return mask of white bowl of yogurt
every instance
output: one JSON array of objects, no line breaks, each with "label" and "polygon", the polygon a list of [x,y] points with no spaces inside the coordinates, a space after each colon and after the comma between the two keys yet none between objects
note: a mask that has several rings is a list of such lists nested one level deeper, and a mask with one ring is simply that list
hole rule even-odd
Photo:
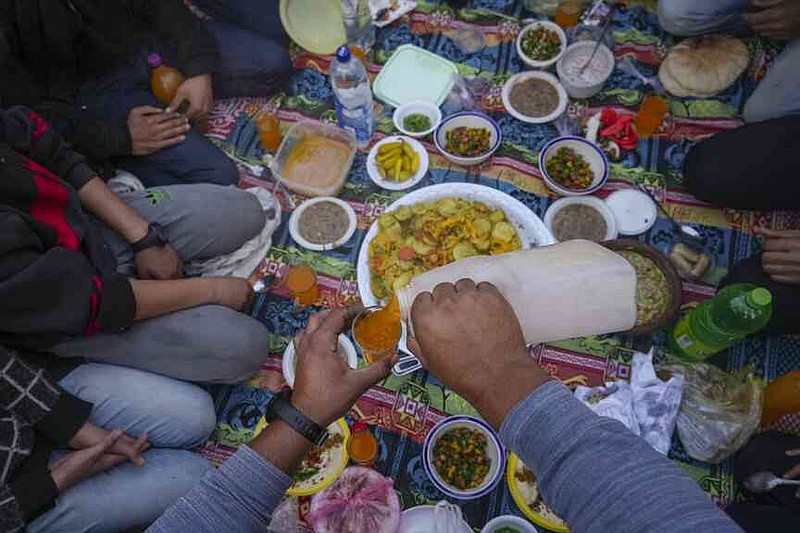
[{"label": "white bowl of yogurt", "polygon": [[610,49],[601,43],[591,62],[581,74],[580,70],[589,59],[596,43],[595,41],[579,41],[568,46],[563,55],[556,64],[556,68],[559,79],[571,98],[588,98],[600,91],[611,74],[615,65],[615,58]]}]

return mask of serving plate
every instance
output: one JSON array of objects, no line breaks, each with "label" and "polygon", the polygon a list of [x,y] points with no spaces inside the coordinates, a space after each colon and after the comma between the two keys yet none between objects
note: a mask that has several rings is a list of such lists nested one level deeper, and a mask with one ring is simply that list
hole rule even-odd
[{"label": "serving plate", "polygon": [[[422,188],[407,194],[390,205],[385,211],[393,211],[402,206],[408,206],[421,202],[430,202],[445,198],[458,198],[481,202],[493,208],[504,210],[507,219],[516,229],[524,249],[556,243],[555,239],[539,217],[521,202],[507,194],[492,188],[478,184],[460,183],[445,183]],[[369,266],[369,245],[378,233],[378,221],[375,220],[363,240],[356,265],[359,294],[363,304],[367,307],[378,305],[382,302],[371,291],[371,274]]]},{"label": "serving plate", "polygon": [[521,462],[517,455],[510,453],[506,465],[506,479],[512,498],[524,515],[535,524],[556,533],[567,533],[570,531],[568,527],[562,524],[553,521],[540,514],[529,506],[519,487],[515,474]]}]

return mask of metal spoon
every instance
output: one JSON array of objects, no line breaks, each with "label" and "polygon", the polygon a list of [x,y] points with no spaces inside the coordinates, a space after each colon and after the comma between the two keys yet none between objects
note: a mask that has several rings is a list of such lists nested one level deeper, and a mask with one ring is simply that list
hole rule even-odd
[{"label": "metal spoon", "polygon": [[644,193],[654,202],[658,209],[671,223],[680,233],[682,238],[697,246],[698,247],[702,248],[703,240],[699,232],[692,227],[686,224],[679,224],[666,210],[650,191],[642,185],[636,184],[637,188]]},{"label": "metal spoon", "polygon": [[610,27],[610,23],[613,16],[613,11],[614,7],[612,5],[612,13],[610,13],[602,28],[592,52],[589,58],[579,71],[579,75],[582,75],[591,62],[595,56],[598,50],[600,45],[603,41],[608,28]]},{"label": "metal spoon", "polygon": [[773,472],[763,471],[754,474],[745,479],[742,485],[750,491],[757,493],[768,492],[782,485],[791,485],[800,486],[800,480],[789,480],[777,477]]}]

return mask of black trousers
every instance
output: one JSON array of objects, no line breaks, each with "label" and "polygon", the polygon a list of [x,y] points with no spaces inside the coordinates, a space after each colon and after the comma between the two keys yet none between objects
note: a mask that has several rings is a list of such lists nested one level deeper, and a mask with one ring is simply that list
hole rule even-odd
[{"label": "black trousers", "polygon": [[[683,169],[684,178],[690,192],[700,199],[713,204],[731,208],[768,210],[777,209],[800,209],[800,116],[791,116],[751,124],[713,136],[697,144],[688,154]],[[754,283],[769,289],[773,296],[773,317],[766,331],[773,334],[800,333],[800,286],[776,283],[762,270],[760,254],[740,262],[731,269],[723,285],[742,282]]]},{"label": "black trousers", "polygon": [[[796,532],[800,523],[800,499],[795,496],[797,488],[784,486],[763,494],[749,495],[748,501],[731,505],[725,510],[746,533],[783,533]],[[780,477],[800,460],[798,457],[790,458],[785,455],[785,451],[789,449],[800,448],[800,437],[771,431],[753,437],[747,445],[739,451],[734,460],[734,478],[740,486],[745,479],[756,472],[769,471]]]}]

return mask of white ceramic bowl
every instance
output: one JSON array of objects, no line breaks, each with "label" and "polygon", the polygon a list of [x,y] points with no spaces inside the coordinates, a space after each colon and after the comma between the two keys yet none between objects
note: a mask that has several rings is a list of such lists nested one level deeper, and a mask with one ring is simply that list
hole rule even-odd
[{"label": "white ceramic bowl", "polygon": [[[427,151],[421,143],[414,139],[402,136],[392,136],[383,139],[372,147],[368,155],[366,165],[368,175],[373,182],[380,187],[387,190],[398,191],[410,188],[417,184],[423,179],[427,172],[429,167],[429,156]],[[379,148],[384,144],[400,141],[402,141],[408,144],[419,156],[419,167],[416,174],[406,180],[401,182],[385,179],[381,173],[377,165],[376,160]]]},{"label": "white ceramic bowl", "polygon": [[[576,62],[578,68],[582,66],[591,54],[596,41],[580,41],[569,45],[556,64],[556,70],[559,78],[569,96],[573,98],[585,99],[591,97],[601,90],[613,71],[615,64],[615,59],[611,50],[603,44],[599,46],[594,61],[606,61],[606,68],[602,77],[593,82],[585,82],[577,80],[571,80],[567,73],[567,69],[571,63]],[[583,57],[577,58],[576,53]]]},{"label": "white ceramic bowl", "polygon": [[[516,49],[518,55],[525,65],[534,69],[544,69],[550,67],[558,61],[563,55],[567,46],[567,38],[565,33],[562,28],[553,22],[545,20],[540,20],[531,23],[523,28],[519,33],[516,40]],[[539,27],[544,27],[549,30],[553,31],[557,33],[561,42],[560,52],[550,59],[542,61],[533,59],[526,55],[522,48],[522,41],[525,34],[529,31]]]},{"label": "white ceramic bowl", "polygon": [[606,227],[606,233],[603,240],[612,240],[617,238],[618,234],[617,222],[614,214],[605,202],[593,196],[574,196],[559,199],[552,204],[550,206],[545,213],[544,222],[548,229],[555,235],[553,231],[553,222],[556,214],[562,209],[567,206],[577,204],[587,205],[598,211],[605,221]]},{"label": "white ceramic bowl", "polygon": [[[511,77],[505,84],[502,91],[502,100],[506,109],[512,116],[521,121],[534,124],[545,123],[553,121],[563,114],[567,107],[568,103],[568,97],[564,88],[556,77],[546,72],[538,71],[530,71],[517,74]],[[513,106],[511,102],[511,93],[514,86],[529,79],[541,79],[547,82],[554,87],[558,94],[559,101],[557,106],[550,114],[537,117],[526,115],[518,111]]]},{"label": "white ceramic bowl", "polygon": [[[282,371],[285,379],[290,388],[294,388],[296,360],[295,362],[295,355],[294,342],[292,341],[287,346],[283,354],[282,361]],[[349,367],[353,369],[357,369],[357,354],[354,345],[346,335],[340,334],[338,338],[339,349],[345,356]]]},{"label": "white ceramic bowl", "polygon": [[[500,145],[502,137],[498,124],[490,117],[481,113],[469,111],[454,114],[444,119],[434,134],[434,141],[437,148],[447,159],[456,164],[463,166],[474,166],[484,162],[490,158]],[[446,134],[450,131],[460,127],[477,128],[487,128],[491,133],[489,150],[484,154],[472,157],[464,157],[446,152]]]},{"label": "white ceramic bowl", "polygon": [[524,519],[513,515],[504,515],[493,518],[481,529],[481,533],[494,533],[505,527],[513,528],[520,531],[522,533],[538,533],[538,531],[531,523]]},{"label": "white ceramic bowl", "polygon": [[[565,136],[550,141],[541,151],[539,155],[539,168],[546,184],[550,189],[564,196],[579,196],[591,194],[601,188],[607,182],[609,170],[609,163],[603,151],[595,144],[581,137]],[[594,178],[590,186],[584,189],[568,189],[551,178],[546,169],[546,163],[562,147],[572,148],[576,153],[584,157],[594,174]]]},{"label": "white ceramic bowl", "polygon": [[[348,204],[340,199],[333,197],[325,197],[323,196],[310,199],[305,201],[293,211],[289,221],[289,229],[291,237],[301,246],[312,251],[323,251],[332,250],[341,246],[351,239],[357,227],[357,216],[353,208]],[[305,239],[302,235],[299,229],[299,222],[301,214],[309,207],[321,202],[329,202],[339,205],[347,213],[349,224],[347,231],[339,239],[332,243],[320,244],[313,243]]]},{"label": "white ceramic bowl", "polygon": [[[479,419],[468,416],[453,416],[441,421],[432,428],[424,441],[422,457],[424,469],[435,486],[443,493],[454,498],[465,500],[480,498],[492,490],[503,477],[505,468],[505,451],[497,435],[488,424]],[[480,431],[487,437],[487,455],[491,464],[488,472],[482,484],[478,487],[468,490],[460,490],[446,483],[439,474],[433,464],[433,448],[439,437],[449,431],[458,428],[467,428]]]},{"label": "white ceramic bowl", "polygon": [[[422,101],[407,102],[394,110],[393,117],[393,121],[396,128],[405,135],[415,138],[421,138],[426,136],[433,132],[441,122],[442,118],[442,114],[438,106],[430,102]],[[431,127],[423,132],[412,132],[406,129],[403,125],[405,118],[412,114],[421,114],[426,116],[430,119]]]}]

